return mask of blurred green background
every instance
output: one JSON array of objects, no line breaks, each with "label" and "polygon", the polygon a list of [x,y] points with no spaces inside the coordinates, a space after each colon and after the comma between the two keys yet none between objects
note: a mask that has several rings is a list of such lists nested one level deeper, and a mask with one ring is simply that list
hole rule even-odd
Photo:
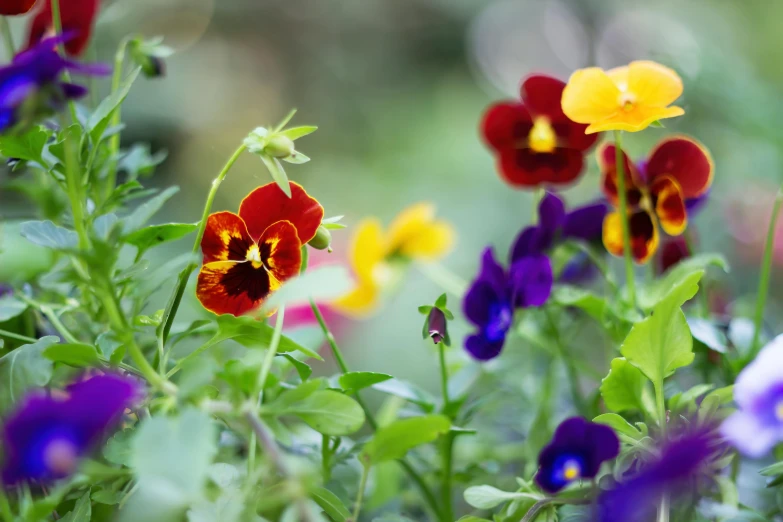
[{"label": "blurred green background", "polygon": [[[532,194],[507,187],[496,175],[492,155],[483,146],[476,130],[483,111],[493,101],[516,96],[521,78],[532,72],[546,72],[566,79],[573,69],[590,65],[609,67],[648,57],[675,68],[685,79],[684,117],[626,139],[627,147],[638,158],[669,132],[693,134],[713,152],[717,168],[711,201],[695,222],[700,250],[719,250],[728,257],[733,271],[720,281],[737,310],[754,298],[761,245],[780,175],[783,140],[783,66],[783,34],[780,30],[783,3],[710,1],[460,0],[119,0],[105,3],[89,58],[110,63],[119,40],[129,32],[161,37],[178,52],[167,61],[167,78],[140,81],[125,103],[123,143],[150,142],[154,151],[166,149],[170,156],[148,183],[161,188],[175,183],[183,188],[156,220],[192,222],[198,219],[211,180],[247,133],[257,126],[274,124],[293,107],[300,109],[293,124],[317,124],[320,130],[297,144],[313,161],[287,168],[290,178],[301,183],[325,205],[327,215],[345,214],[349,229],[335,233],[334,262],[343,262],[351,229],[363,216],[376,215],[388,223],[399,210],[416,201],[431,200],[458,231],[458,244],[443,264],[467,280],[474,274],[482,248],[492,244],[501,258],[519,229],[530,222]],[[361,322],[340,321],[339,336],[354,368],[386,372],[437,389],[436,359],[431,345],[421,340],[417,306],[434,300],[441,290],[414,268],[405,283],[375,318]],[[214,210],[235,210],[245,193],[271,179],[259,160],[245,154],[220,189]],[[564,193],[571,206],[598,197],[598,173],[592,156],[588,173]],[[11,193],[2,198],[4,217],[30,217],[30,206]],[[180,315],[183,320],[202,314],[191,290]],[[189,249],[189,238],[155,254],[162,261]],[[774,284],[767,318],[774,320],[780,293]],[[450,357],[457,362],[464,356],[457,341]],[[16,36],[21,40],[24,22],[14,20]],[[467,327],[457,324],[453,336],[458,341]],[[162,309],[169,287],[164,287],[157,307]],[[777,261],[783,263],[783,241]]]}]

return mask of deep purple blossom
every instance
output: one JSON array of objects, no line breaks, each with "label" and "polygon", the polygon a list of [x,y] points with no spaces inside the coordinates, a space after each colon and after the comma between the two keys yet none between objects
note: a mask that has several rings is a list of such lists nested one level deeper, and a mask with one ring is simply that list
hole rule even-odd
[{"label": "deep purple blossom", "polygon": [[109,73],[108,69],[101,65],[85,65],[62,58],[56,51],[57,45],[67,40],[67,36],[45,39],[33,47],[18,54],[10,64],[0,68],[0,132],[19,127],[23,128],[38,120],[62,109],[68,101],[83,97],[87,92],[86,88],[80,85],[61,81],[61,76],[66,72],[84,75],[96,75]]},{"label": "deep purple blossom", "polygon": [[650,519],[662,495],[667,494],[674,496],[686,492],[689,481],[697,476],[716,450],[717,438],[706,430],[687,434],[663,447],[659,460],[642,466],[639,472],[627,480],[618,484],[614,489],[603,492],[597,500],[595,522],[644,522]]},{"label": "deep purple blossom", "polygon": [[734,399],[740,409],[724,421],[721,427],[722,435],[742,453],[751,457],[760,457],[766,454],[779,442],[783,441],[783,336],[778,336],[761,351],[753,362],[748,365],[739,375],[734,386]]},{"label": "deep purple blossom", "polygon": [[137,381],[116,374],[104,374],[73,383],[63,392],[50,395],[41,389],[27,395],[5,421],[3,428],[4,465],[2,471],[3,484],[12,485],[24,481],[44,482],[65,477],[74,472],[80,459],[106,438],[107,432],[118,424],[125,409],[132,406],[141,396],[141,388]]},{"label": "deep purple blossom", "polygon": [[447,337],[447,320],[443,311],[437,307],[433,307],[430,311],[428,317],[428,334],[435,344],[439,343]]},{"label": "deep purple blossom", "polygon": [[468,319],[478,330],[466,339],[466,349],[477,360],[489,360],[499,355],[505,341],[507,333],[513,323],[514,310],[521,308],[541,306],[546,302],[550,294],[553,280],[551,264],[548,258],[542,255],[534,255],[520,259],[513,263],[508,271],[495,260],[492,248],[487,248],[483,254],[480,272],[465,295],[463,302],[463,310]]},{"label": "deep purple blossom", "polygon": [[551,442],[539,454],[539,469],[535,477],[536,483],[547,493],[556,493],[575,480],[595,478],[602,463],[618,456],[620,449],[619,439],[610,427],[588,421],[580,417],[573,417],[562,422],[558,427]]}]

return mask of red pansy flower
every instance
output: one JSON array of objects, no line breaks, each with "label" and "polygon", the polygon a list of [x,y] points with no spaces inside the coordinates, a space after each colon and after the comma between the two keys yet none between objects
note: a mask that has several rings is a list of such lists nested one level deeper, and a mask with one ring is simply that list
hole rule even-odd
[{"label": "red pansy flower", "polygon": [[575,181],[583,170],[585,153],[597,140],[598,134],[585,135],[587,125],[577,124],[566,117],[561,108],[561,98],[565,83],[549,76],[533,75],[524,80],[521,89],[521,101],[506,101],[491,106],[485,114],[481,126],[481,130],[484,140],[496,153],[498,160],[498,171],[505,181],[515,187],[536,187],[540,185],[566,185]]},{"label": "red pansy flower", "polygon": [[297,275],[301,267],[301,247],[314,237],[324,215],[323,207],[298,184],[291,183],[291,199],[274,183],[270,183],[253,190],[240,204],[239,213],[219,212],[209,216],[201,245],[204,263],[198,277],[196,294],[202,305],[213,313],[240,316],[259,307],[270,294],[275,291],[287,280]]},{"label": "red pansy flower", "polygon": [[[59,4],[63,34],[67,34],[71,37],[64,45],[69,55],[78,56],[85,50],[89,41],[96,16],[98,12],[100,0],[60,0]],[[51,0],[46,0],[42,8],[36,13],[29,27],[28,40],[28,47],[32,47],[48,35],[53,34],[55,30],[53,21]]]},{"label": "red pansy flower", "polygon": [[[659,244],[659,224],[668,235],[678,236],[686,229],[688,215],[686,201],[702,196],[709,188],[713,180],[714,165],[709,152],[702,144],[691,138],[682,135],[663,139],[654,149],[646,163],[634,164],[623,152],[632,254],[637,263],[644,264],[657,249]],[[599,166],[603,174],[603,190],[606,196],[616,208],[619,204],[616,164],[616,148],[610,143],[602,146],[597,153]],[[616,256],[623,256],[623,244],[620,214],[616,210],[605,217],[603,229],[603,241],[608,251]]]},{"label": "red pansy flower", "polygon": [[27,13],[33,6],[37,0],[0,0],[0,15],[7,16],[13,16]]}]

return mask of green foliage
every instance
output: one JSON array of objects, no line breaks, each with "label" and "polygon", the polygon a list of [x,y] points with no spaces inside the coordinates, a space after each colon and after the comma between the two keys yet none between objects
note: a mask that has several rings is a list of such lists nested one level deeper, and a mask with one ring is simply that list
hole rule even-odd
[{"label": "green foliage", "polygon": [[0,358],[0,411],[4,412],[11,408],[16,402],[22,399],[26,391],[36,388],[40,388],[48,384],[52,376],[52,362],[43,356],[45,350],[60,340],[54,336],[48,336],[40,339],[35,343],[23,345]]},{"label": "green foliage", "polygon": [[362,462],[369,467],[386,461],[403,458],[407,452],[417,446],[431,442],[449,431],[451,423],[447,417],[440,415],[429,415],[421,417],[417,417],[395,421],[391,424],[378,430],[371,440],[365,446],[361,455]]},{"label": "green foliage", "polygon": [[631,364],[624,358],[616,358],[612,360],[610,372],[602,381],[600,391],[606,405],[609,409],[616,412],[631,411],[646,411],[651,410],[650,403],[651,399],[647,393],[646,382],[640,370]]}]

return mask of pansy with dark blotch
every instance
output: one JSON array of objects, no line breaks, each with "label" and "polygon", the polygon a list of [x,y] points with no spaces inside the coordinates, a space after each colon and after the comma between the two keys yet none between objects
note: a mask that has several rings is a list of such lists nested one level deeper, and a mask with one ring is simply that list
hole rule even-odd
[{"label": "pansy with dark blotch", "polygon": [[41,390],[29,393],[5,420],[3,427],[3,439],[4,461],[2,472],[2,480],[5,485],[12,485],[27,481],[45,482],[66,477],[75,471],[80,460],[108,437],[110,430],[117,426],[126,408],[130,408],[142,398],[142,389],[137,380],[115,374],[105,374],[91,377],[72,384],[62,392],[51,393]]},{"label": "pansy with dark blotch", "polygon": [[761,350],[756,358],[739,374],[733,389],[735,401],[739,409],[724,421],[721,427],[721,431],[725,438],[741,452],[750,457],[759,458],[770,452],[774,446],[783,440],[783,336],[778,336]]},{"label": "pansy with dark blotch", "polygon": [[492,359],[499,355],[505,342],[506,336],[513,323],[515,309],[542,306],[550,295],[553,281],[552,268],[549,258],[543,255],[533,255],[517,260],[507,270],[495,260],[492,248],[487,248],[483,254],[479,275],[472,283],[463,300],[463,310],[468,320],[476,327],[476,331],[466,339],[465,347],[473,358],[484,361]]},{"label": "pansy with dark blotch", "polygon": [[[658,248],[660,240],[659,228],[671,236],[680,236],[687,227],[690,201],[691,211],[703,203],[713,179],[714,166],[710,153],[702,144],[691,138],[683,136],[665,138],[654,149],[647,161],[634,163],[623,153],[626,192],[632,256],[638,264],[646,263]],[[605,195],[615,207],[619,206],[615,144],[606,144],[597,151],[599,166],[603,175],[603,190]],[[614,211],[605,218],[603,230],[603,242],[609,252],[618,257],[623,255],[622,226],[619,211]]]},{"label": "pansy with dark blotch", "polygon": [[5,16],[14,16],[27,13],[35,4],[37,0],[2,0],[0,3],[0,15]]},{"label": "pansy with dark blotch", "polygon": [[521,100],[501,102],[490,107],[485,113],[481,126],[481,132],[485,141],[495,152],[498,162],[498,170],[502,178],[512,186],[523,188],[534,188],[542,185],[561,186],[570,184],[578,178],[584,167],[584,154],[596,143],[597,135],[585,135],[587,126],[573,122],[563,113],[560,102],[565,83],[555,78],[543,75],[532,75],[525,79],[521,87]]},{"label": "pansy with dark blotch", "polygon": [[[78,56],[82,54],[88,45],[92,32],[94,23],[99,10],[100,0],[60,0],[59,4],[60,10],[61,27],[64,34],[73,34],[72,38],[65,42],[65,49],[71,56]],[[48,35],[54,33],[53,13],[51,0],[43,0],[43,4],[32,19],[28,32],[28,49],[37,46]]]},{"label": "pansy with dark blotch", "polygon": [[38,120],[62,109],[69,100],[79,99],[87,93],[87,89],[80,85],[61,81],[61,77],[64,72],[85,75],[99,75],[108,73],[109,69],[102,65],[84,65],[62,58],[55,50],[56,45],[68,39],[68,36],[47,39],[34,47],[17,55],[10,64],[0,68],[0,132],[31,125]]},{"label": "pansy with dark blotch", "polygon": [[323,207],[298,184],[292,182],[290,199],[274,182],[254,189],[241,203],[238,215],[228,211],[210,214],[202,241],[203,265],[198,277],[196,295],[205,308],[216,314],[243,315],[259,307],[270,294],[278,289],[286,281],[299,274],[301,266],[301,247],[314,237],[324,215]]},{"label": "pansy with dark blotch", "polygon": [[702,430],[686,434],[669,443],[662,448],[660,458],[654,462],[642,465],[638,473],[617,485],[613,489],[602,492],[596,502],[594,521],[599,522],[647,522],[655,514],[656,506],[664,493],[674,497],[687,492],[692,481],[702,471],[708,469],[706,465],[719,447],[719,441],[711,431]]},{"label": "pansy with dark blotch", "polygon": [[582,479],[591,479],[596,476],[602,463],[618,456],[620,449],[619,440],[613,430],[607,426],[591,422],[579,417],[572,417],[562,422],[556,430],[552,440],[539,454],[539,468],[534,481],[547,493],[556,493],[574,481]]}]

